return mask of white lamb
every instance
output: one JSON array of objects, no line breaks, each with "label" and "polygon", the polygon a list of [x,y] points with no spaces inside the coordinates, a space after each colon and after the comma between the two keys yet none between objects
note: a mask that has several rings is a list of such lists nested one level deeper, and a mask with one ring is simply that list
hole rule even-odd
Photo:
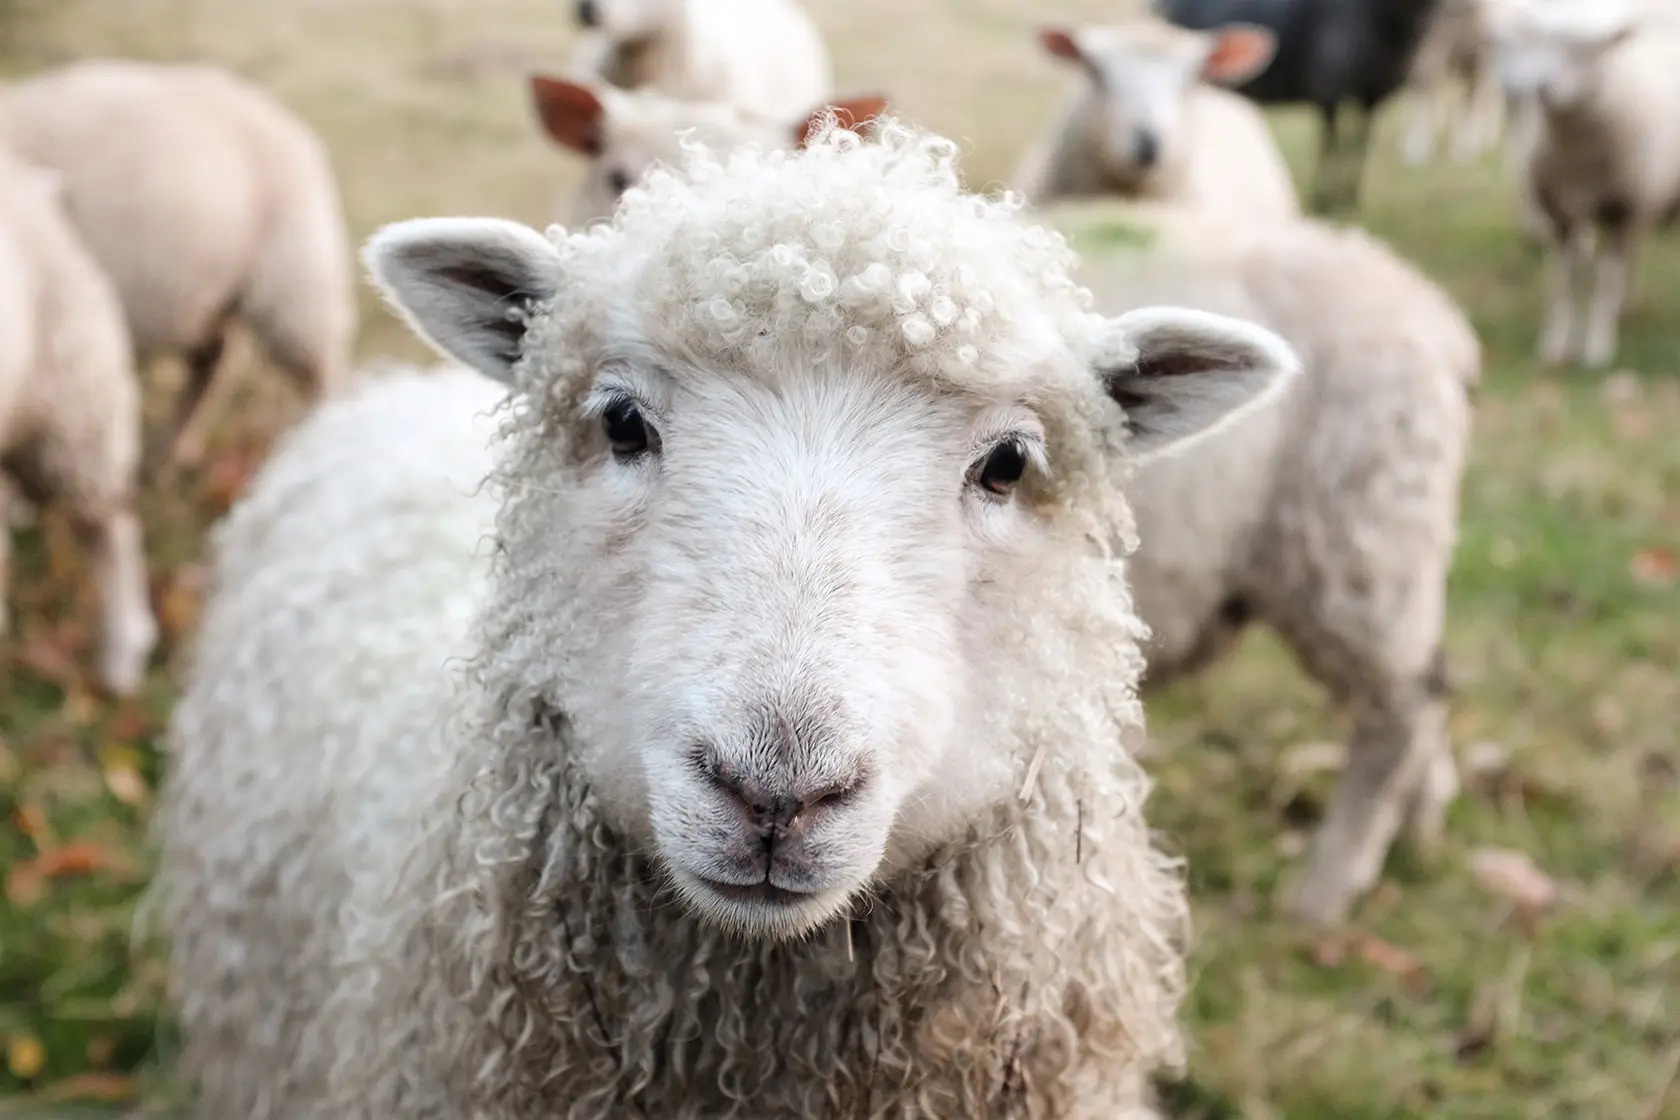
[{"label": "white lamb", "polygon": [[[1552,253],[1548,307],[1538,346],[1541,359],[1554,364],[1576,359],[1586,366],[1603,367],[1614,361],[1634,257],[1653,231],[1680,216],[1680,96],[1680,27],[1656,17],[1641,21],[1631,10],[1602,0],[1548,0],[1520,12],[1499,50],[1506,83],[1513,92],[1534,98],[1538,125],[1527,158],[1530,193],[1546,216]],[[1583,317],[1577,307],[1587,285],[1594,289]]]},{"label": "white lamb", "polygon": [[777,119],[801,107],[817,105],[830,96],[833,81],[831,61],[817,26],[793,0],[578,0],[577,19],[588,30],[572,62],[579,77],[595,77],[625,89],[649,88],[680,100],[721,102],[761,117]]},{"label": "white lamb", "polygon": [[1469,430],[1468,388],[1480,375],[1480,345],[1464,314],[1440,288],[1369,235],[1306,220],[1264,227],[1180,210],[1085,204],[1060,206],[1050,217],[1080,245],[1139,239],[1137,247],[1091,258],[1082,276],[1106,314],[1161,300],[1252,319],[1278,332],[1297,351],[1305,371],[1276,402],[1198,444],[1194,453],[1146,463],[1130,489],[1141,545],[1129,568],[1138,614],[1150,627],[1147,680],[1152,686],[1197,670],[1227,650],[1251,620],[1271,625],[1353,721],[1348,761],[1289,909],[1309,923],[1335,922],[1377,878],[1390,845],[1404,823],[1420,845],[1432,847],[1458,783],[1447,734],[1442,630]]},{"label": "white lamb", "polygon": [[1185,897],[1175,863],[1153,848],[1142,812],[1148,782],[1119,739],[1138,719],[1139,630],[1116,549],[1132,535],[1121,484],[1133,459],[1147,459],[1264,401],[1294,370],[1292,353],[1269,332],[1219,316],[1157,308],[1110,320],[1088,313],[1063,239],[959,188],[953,144],[878,121],[875,141],[824,128],[803,152],[700,154],[627,194],[611,225],[547,238],[505,221],[435,220],[392,226],[369,246],[370,267],[415,326],[444,350],[513,387],[494,457],[465,429],[487,396],[439,383],[436,403],[396,408],[382,386],[326,408],[293,435],[219,533],[215,591],[172,733],[162,872],[186,1058],[206,1117],[811,1117],[1139,1117],[1148,1073],[1178,1055]]},{"label": "white lamb", "polygon": [[585,84],[539,74],[531,79],[535,112],[547,135],[561,146],[591,159],[589,169],[573,196],[565,220],[576,227],[610,217],[621,196],[656,164],[675,165],[681,161],[684,143],[693,142],[720,151],[751,142],[772,147],[801,146],[815,124],[832,111],[846,127],[859,127],[884,111],[886,99],[872,95],[847,98],[797,114],[784,113],[773,119],[760,118],[720,103],[672,99],[647,90],[628,92],[610,86]]},{"label": "white lamb", "polygon": [[1401,143],[1402,156],[1409,164],[1420,165],[1432,159],[1442,132],[1450,132],[1450,151],[1460,161],[1484,153],[1498,138],[1505,119],[1505,99],[1493,53],[1507,21],[1513,18],[1519,5],[1533,0],[1441,0],[1428,30],[1415,53],[1408,84],[1411,102],[1410,115]]},{"label": "white lamb", "polygon": [[1240,84],[1266,68],[1275,52],[1276,38],[1262,27],[1232,26],[1213,32],[1190,31],[1151,17],[1114,26],[1044,30],[1039,37],[1051,55],[1080,64],[1087,78],[1072,95],[1052,133],[1025,156],[1014,183],[1032,202],[1043,205],[1060,198],[1110,194],[1136,199],[1172,202],[1241,215],[1258,221],[1295,216],[1301,211],[1291,175],[1259,109],[1245,98],[1206,83]]},{"label": "white lamb", "polygon": [[311,397],[335,391],[345,376],[355,317],[349,246],[327,151],[309,128],[253,85],[211,66],[95,60],[73,64],[0,90],[0,137],[31,161],[58,170],[66,185],[68,211],[86,245],[115,283],[142,368],[159,356],[179,356],[186,364],[186,383],[160,445],[178,461],[191,462],[203,452],[202,404],[215,376],[230,327],[241,323],[252,332],[264,353]]},{"label": "white lamb", "polygon": [[0,596],[0,635],[8,628],[5,595],[10,545],[10,518],[6,507],[14,489],[37,506],[55,504],[66,510],[92,547],[102,612],[98,675],[106,687],[119,695],[133,693],[139,686],[158,632],[149,605],[141,525],[133,507],[140,450],[140,399],[121,307],[111,286],[78,239],[61,208],[62,184],[52,172],[29,166],[0,149],[0,472]]}]

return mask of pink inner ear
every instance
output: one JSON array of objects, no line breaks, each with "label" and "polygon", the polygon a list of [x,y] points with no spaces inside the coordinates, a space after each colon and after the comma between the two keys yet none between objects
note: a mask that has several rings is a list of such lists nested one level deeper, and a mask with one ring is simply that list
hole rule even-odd
[{"label": "pink inner ear", "polygon": [[831,110],[835,114],[839,127],[857,132],[887,109],[887,98],[877,95],[861,95],[833,101],[814,110],[805,120],[795,127],[794,134],[795,148],[802,148],[807,144],[825,114]]},{"label": "pink inner ear", "polygon": [[1203,77],[1210,82],[1233,85],[1240,84],[1258,75],[1271,61],[1275,47],[1275,40],[1269,32],[1256,28],[1229,28],[1220,32],[1203,66]]},{"label": "pink inner ear", "polygon": [[586,87],[564,80],[538,75],[531,79],[532,92],[538,117],[549,136],[563,146],[587,155],[598,155],[601,149],[601,127],[604,111],[602,104],[593,92]]},{"label": "pink inner ear", "polygon": [[1040,31],[1039,36],[1041,43],[1048,52],[1057,57],[1072,61],[1080,61],[1083,56],[1073,35],[1063,28],[1045,28]]}]

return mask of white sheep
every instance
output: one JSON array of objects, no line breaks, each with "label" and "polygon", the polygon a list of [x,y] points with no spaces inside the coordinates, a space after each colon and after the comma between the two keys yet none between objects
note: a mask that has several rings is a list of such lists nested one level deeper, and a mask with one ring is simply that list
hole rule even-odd
[{"label": "white sheep", "polygon": [[97,675],[108,689],[124,696],[138,689],[158,632],[149,605],[141,525],[133,507],[140,449],[140,399],[121,307],[106,278],[78,239],[61,209],[62,183],[51,171],[35,168],[0,150],[0,468],[8,485],[0,487],[0,634],[6,630],[5,592],[11,527],[7,508],[14,489],[34,505],[63,507],[92,547],[102,615]]},{"label": "white sheep", "polygon": [[698,153],[626,195],[611,225],[546,238],[511,222],[447,219],[388,227],[369,246],[371,270],[423,337],[513,389],[493,457],[466,428],[484,397],[437,386],[435,405],[393,406],[384,387],[324,408],[278,452],[218,534],[214,592],[172,732],[161,877],[188,1073],[201,1084],[203,1117],[536,1117],[1143,1116],[1146,1075],[1178,1055],[1185,894],[1175,863],[1153,848],[1142,811],[1148,782],[1119,739],[1141,716],[1133,688],[1142,662],[1119,550],[1132,538],[1122,483],[1132,464],[1263,403],[1294,372],[1294,355],[1269,332],[1222,317],[1159,307],[1108,320],[1088,312],[1063,239],[960,187],[953,143],[879,120],[872,141],[825,127],[802,152]]},{"label": "white sheep", "polygon": [[530,80],[536,115],[546,134],[560,146],[589,158],[590,166],[567,208],[565,220],[576,227],[610,217],[621,195],[657,164],[673,165],[680,162],[684,143],[694,142],[719,151],[750,142],[775,147],[801,146],[815,124],[832,111],[846,127],[859,127],[885,110],[885,98],[869,95],[840,99],[795,115],[784,113],[773,119],[760,118],[720,103],[674,99],[646,90],[626,92],[611,86],[578,82],[539,74]]},{"label": "white sheep", "polygon": [[1469,435],[1468,387],[1480,376],[1480,345],[1464,314],[1442,290],[1368,234],[1307,220],[1262,227],[1181,210],[1086,204],[1061,206],[1046,216],[1081,244],[1126,244],[1135,229],[1137,246],[1090,259],[1082,276],[1105,314],[1160,300],[1252,319],[1278,332],[1298,352],[1304,371],[1281,398],[1241,423],[1199,442],[1194,453],[1148,462],[1130,487],[1141,545],[1129,568],[1137,611],[1150,628],[1147,680],[1152,686],[1201,668],[1227,650],[1250,620],[1269,624],[1353,721],[1347,764],[1289,908],[1306,922],[1332,923],[1378,878],[1390,844],[1404,823],[1421,846],[1432,847],[1458,783],[1447,735],[1442,643],[1446,588],[1457,532],[1460,485]]},{"label": "white sheep", "polygon": [[1177,202],[1263,220],[1295,216],[1301,211],[1291,175],[1260,110],[1245,98],[1206,83],[1240,84],[1266,68],[1275,51],[1275,38],[1267,29],[1237,25],[1210,32],[1189,31],[1149,16],[1114,26],[1043,30],[1040,41],[1053,56],[1079,64],[1086,76],[1071,96],[1052,132],[1025,156],[1015,178],[1015,187],[1040,206],[1060,198],[1108,194],[1135,199]]},{"label": "white sheep", "polygon": [[142,369],[159,356],[179,356],[186,365],[186,383],[160,445],[179,462],[192,462],[203,452],[202,404],[215,376],[230,327],[240,323],[252,332],[266,356],[312,397],[335,391],[345,376],[355,317],[351,260],[337,190],[326,150],[309,128],[253,85],[211,66],[94,60],[69,65],[0,90],[0,136],[28,160],[57,170],[65,181],[68,211],[86,245],[113,281],[123,305]]},{"label": "white sheep", "polygon": [[[1586,366],[1603,367],[1615,360],[1620,318],[1627,296],[1634,256],[1653,231],[1680,216],[1680,111],[1680,27],[1660,19],[1639,20],[1631,10],[1602,0],[1546,0],[1519,13],[1499,49],[1507,87],[1534,100],[1537,127],[1525,155],[1531,195],[1546,216],[1551,253],[1548,305],[1538,347],[1541,360],[1554,364],[1576,359]],[[1594,288],[1584,316],[1577,312],[1580,298],[1588,284]]]},{"label": "white sheep", "polygon": [[1411,102],[1409,118],[1401,140],[1402,158],[1413,166],[1427,163],[1433,156],[1442,133],[1450,130],[1452,155],[1461,160],[1482,154],[1497,140],[1505,119],[1505,99],[1492,51],[1506,20],[1513,16],[1520,0],[1442,0],[1415,54],[1407,84]]},{"label": "white sheep", "polygon": [[578,20],[587,30],[571,62],[575,77],[600,79],[624,89],[650,88],[678,100],[719,102],[774,120],[802,107],[815,106],[831,95],[833,67],[817,26],[793,0],[580,0],[576,8]]}]

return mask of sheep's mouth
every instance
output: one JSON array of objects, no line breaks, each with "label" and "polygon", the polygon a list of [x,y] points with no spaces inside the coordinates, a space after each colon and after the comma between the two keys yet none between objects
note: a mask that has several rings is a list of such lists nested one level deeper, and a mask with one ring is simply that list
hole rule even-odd
[{"label": "sheep's mouth", "polygon": [[697,881],[710,891],[727,900],[738,903],[777,906],[796,906],[812,901],[812,894],[790,890],[777,886],[766,880],[750,884],[732,884],[702,876],[696,876]]}]

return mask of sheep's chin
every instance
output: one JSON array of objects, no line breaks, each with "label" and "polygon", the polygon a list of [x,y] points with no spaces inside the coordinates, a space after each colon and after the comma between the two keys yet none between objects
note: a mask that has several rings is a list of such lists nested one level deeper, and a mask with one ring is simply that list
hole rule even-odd
[{"label": "sheep's chin", "polygon": [[735,898],[717,889],[706,880],[685,870],[672,868],[669,873],[684,905],[708,925],[747,938],[772,941],[790,940],[808,935],[843,913],[854,892],[850,887],[832,887],[809,894],[791,895],[784,891],[776,901]]}]

